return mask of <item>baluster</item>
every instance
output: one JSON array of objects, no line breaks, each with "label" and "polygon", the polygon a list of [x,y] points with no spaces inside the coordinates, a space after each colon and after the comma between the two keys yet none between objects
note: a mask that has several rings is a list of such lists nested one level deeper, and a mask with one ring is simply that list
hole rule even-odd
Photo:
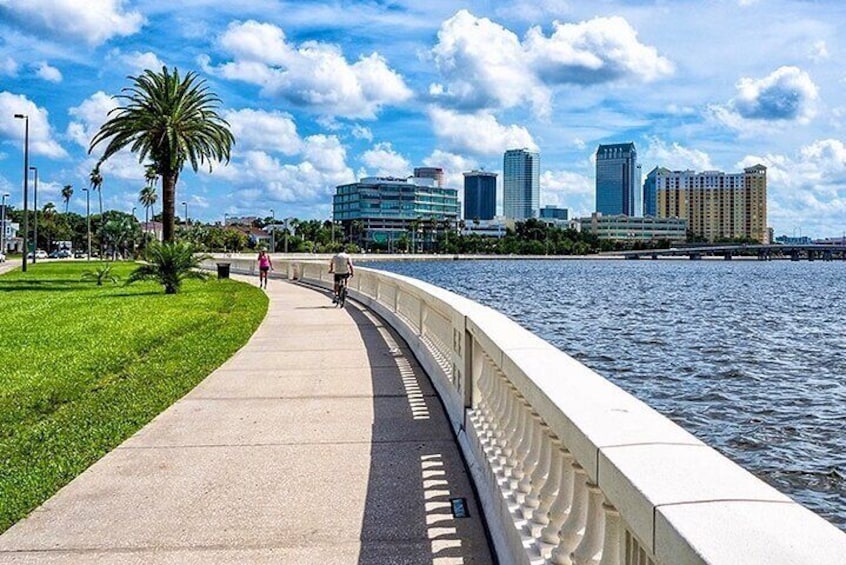
[{"label": "baluster", "polygon": [[[552,434],[550,438],[550,455],[549,474],[543,487],[538,496],[539,502],[538,506],[533,512],[527,527],[526,533],[537,539],[540,535],[541,529],[549,524],[551,508],[556,501],[563,480],[562,476],[564,465],[569,466],[570,460],[565,461],[564,454],[567,449],[562,449],[560,439]],[[566,506],[569,507],[569,499]]]},{"label": "baluster", "polygon": [[497,420],[500,416],[500,411],[504,398],[500,385],[501,379],[487,357],[484,357],[484,366],[482,372],[485,378],[487,393],[480,407],[481,415],[480,435],[484,438],[486,443],[492,440],[499,423]]},{"label": "baluster", "polygon": [[606,501],[602,505],[605,515],[605,533],[601,560],[598,565],[623,565],[622,536],[623,531],[620,514],[615,507]]},{"label": "baluster", "polygon": [[586,482],[586,473],[580,464],[575,461],[572,465],[574,473],[573,492],[573,500],[570,512],[560,530],[558,546],[551,552],[550,562],[559,565],[571,565],[570,554],[577,547],[583,536],[587,517],[588,499],[588,490]]},{"label": "baluster", "polygon": [[472,357],[472,365],[471,382],[475,383],[474,397],[476,401],[472,407],[470,419],[477,431],[477,435],[481,436],[482,430],[486,424],[487,414],[487,410],[490,404],[490,397],[492,390],[492,380],[488,369],[488,365],[484,356],[474,346]]},{"label": "baluster", "polygon": [[[518,478],[522,478],[522,464],[528,449],[526,444],[529,436],[529,422],[530,416],[529,411],[530,407],[523,397],[519,397],[517,404],[519,415],[516,427],[516,433],[513,440],[513,447],[511,455],[507,459],[503,469],[504,485],[508,490],[513,490],[517,483],[513,479]],[[515,477],[518,472],[519,476]]]},{"label": "baluster", "polygon": [[572,512],[572,508],[575,503],[574,497],[576,476],[575,470],[578,464],[574,462],[572,454],[565,447],[559,446],[560,460],[560,478],[558,492],[549,510],[547,522],[540,532],[539,551],[547,559],[552,551],[560,542],[560,531],[563,525],[568,519]]},{"label": "baluster", "polygon": [[544,434],[545,425],[538,414],[533,410],[531,414],[530,425],[532,426],[530,448],[523,465],[523,476],[516,485],[516,493],[515,501],[521,504],[524,502],[527,495],[531,490],[532,484],[532,476],[539,463],[541,453],[542,437]]},{"label": "baluster", "polygon": [[510,382],[507,385],[507,414],[505,422],[501,431],[501,435],[498,439],[498,447],[496,459],[496,467],[498,473],[502,471],[508,459],[513,454],[514,441],[519,430],[517,425],[520,416],[519,401],[516,390]]},{"label": "baluster", "polygon": [[583,536],[579,544],[570,555],[570,559],[574,565],[598,565],[602,555],[605,525],[605,514],[602,508],[604,496],[597,484],[588,481],[587,485],[588,495],[588,511]]},{"label": "baluster", "polygon": [[552,445],[549,427],[542,421],[540,428],[540,442],[538,463],[530,477],[530,483],[531,487],[523,502],[523,517],[531,521],[534,510],[539,507],[541,490],[545,485],[551,473],[550,465],[552,458]]}]

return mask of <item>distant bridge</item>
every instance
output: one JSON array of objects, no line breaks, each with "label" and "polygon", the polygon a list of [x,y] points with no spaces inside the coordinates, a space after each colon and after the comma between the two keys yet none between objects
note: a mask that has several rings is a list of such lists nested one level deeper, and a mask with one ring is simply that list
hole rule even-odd
[{"label": "distant bridge", "polygon": [[722,257],[726,260],[730,260],[736,256],[757,257],[758,260],[766,261],[774,259],[789,259],[795,261],[806,259],[810,261],[819,260],[827,261],[838,260],[846,260],[846,244],[735,244],[731,245],[715,245],[674,247],[666,249],[607,252],[601,255],[622,256],[629,259],[672,257],[686,256],[693,261],[706,256]]}]

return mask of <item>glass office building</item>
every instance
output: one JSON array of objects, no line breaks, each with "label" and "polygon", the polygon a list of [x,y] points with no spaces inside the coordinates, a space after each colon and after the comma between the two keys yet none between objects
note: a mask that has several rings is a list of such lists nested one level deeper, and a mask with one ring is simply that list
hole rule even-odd
[{"label": "glass office building", "polygon": [[349,238],[365,248],[371,243],[386,244],[390,247],[404,235],[408,237],[415,224],[421,236],[434,240],[436,233],[455,228],[459,216],[458,189],[437,186],[437,180],[429,178],[366,177],[355,183],[337,186],[333,201],[333,221],[340,223]]},{"label": "glass office building", "polygon": [[530,218],[537,218],[539,209],[539,178],[540,160],[539,153],[524,148],[505,151],[503,165],[503,213],[507,220],[524,220]]},{"label": "glass office building", "polygon": [[633,142],[622,144],[599,145],[596,154],[596,212],[607,215],[619,215],[636,216],[640,214],[638,200],[641,184],[641,170],[637,162],[637,153]]},{"label": "glass office building", "polygon": [[492,220],[496,214],[496,184],[497,174],[483,171],[464,172],[464,220]]}]

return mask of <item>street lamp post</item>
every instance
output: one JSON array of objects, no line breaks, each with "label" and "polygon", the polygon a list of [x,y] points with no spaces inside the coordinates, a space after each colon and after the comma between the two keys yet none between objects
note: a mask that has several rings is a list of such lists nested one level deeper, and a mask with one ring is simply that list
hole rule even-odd
[{"label": "street lamp post", "polygon": [[14,114],[15,119],[25,119],[25,125],[24,160],[23,199],[23,248],[22,271],[27,272],[27,258],[28,236],[28,180],[29,160],[28,156],[29,120],[28,115],[22,114]]},{"label": "street lamp post", "polygon": [[290,218],[286,218],[284,221],[284,253],[288,254],[288,248],[289,228],[289,222]]},{"label": "street lamp post", "polygon": [[271,231],[271,253],[276,252],[275,243],[275,233],[276,229],[275,224],[275,213],[274,209],[270,209],[273,227]]},{"label": "street lamp post", "polygon": [[7,228],[6,227],[6,198],[11,195],[8,193],[2,193],[0,196],[0,200],[3,204],[0,204],[0,253],[6,253],[6,243],[5,236]]},{"label": "street lamp post", "polygon": [[86,214],[87,236],[87,251],[86,260],[90,261],[91,255],[91,240],[90,217],[90,192],[88,188],[81,188],[86,194]]},{"label": "street lamp post", "polygon": [[38,179],[38,171],[37,167],[32,166],[28,168],[34,172],[34,196],[33,203],[34,219],[33,252],[33,256],[32,263],[35,264],[37,259],[36,254],[38,247],[38,208],[37,201]]}]

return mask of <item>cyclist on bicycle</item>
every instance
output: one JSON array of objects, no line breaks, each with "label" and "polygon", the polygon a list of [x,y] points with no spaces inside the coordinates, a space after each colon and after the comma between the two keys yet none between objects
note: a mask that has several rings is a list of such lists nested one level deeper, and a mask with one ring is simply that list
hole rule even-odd
[{"label": "cyclist on bicycle", "polygon": [[331,258],[329,269],[329,273],[334,273],[334,292],[333,303],[337,303],[339,290],[342,282],[346,284],[347,279],[353,276],[354,271],[352,261],[349,255],[345,251],[340,251]]}]

